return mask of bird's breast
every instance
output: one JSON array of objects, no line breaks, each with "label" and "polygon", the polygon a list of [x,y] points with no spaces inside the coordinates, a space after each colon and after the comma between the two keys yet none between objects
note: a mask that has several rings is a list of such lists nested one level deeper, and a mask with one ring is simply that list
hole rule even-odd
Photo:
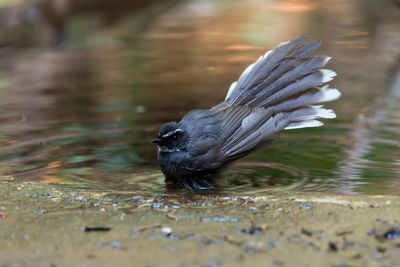
[{"label": "bird's breast", "polygon": [[183,177],[186,177],[191,174],[189,170],[190,170],[190,161],[188,157],[188,153],[184,151],[178,151],[168,152],[158,151],[158,162],[162,171],[166,176],[175,178],[178,180]]}]

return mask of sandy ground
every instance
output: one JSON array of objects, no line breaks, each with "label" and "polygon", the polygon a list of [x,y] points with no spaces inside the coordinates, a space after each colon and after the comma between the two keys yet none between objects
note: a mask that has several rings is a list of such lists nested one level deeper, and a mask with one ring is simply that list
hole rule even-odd
[{"label": "sandy ground", "polygon": [[195,194],[181,191],[160,196],[139,196],[124,192],[115,193],[68,189],[33,183],[16,183],[4,181],[0,184],[0,266],[244,266],[400,266],[400,198],[396,196],[348,196],[328,194],[307,194],[292,192],[266,192],[264,196],[225,196],[220,193]]}]

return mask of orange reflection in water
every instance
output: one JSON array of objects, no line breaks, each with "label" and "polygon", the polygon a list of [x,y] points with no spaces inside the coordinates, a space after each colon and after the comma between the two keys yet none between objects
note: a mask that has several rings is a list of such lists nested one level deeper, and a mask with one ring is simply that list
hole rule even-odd
[{"label": "orange reflection in water", "polygon": [[285,1],[281,2],[271,5],[271,8],[277,11],[282,12],[294,13],[295,12],[303,12],[312,10],[316,9],[316,5],[304,2],[305,1]]}]

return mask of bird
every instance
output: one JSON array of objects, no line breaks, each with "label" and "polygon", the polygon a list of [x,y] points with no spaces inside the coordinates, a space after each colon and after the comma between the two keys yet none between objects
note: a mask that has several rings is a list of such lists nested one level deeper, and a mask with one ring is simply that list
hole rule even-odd
[{"label": "bird", "polygon": [[190,190],[210,189],[215,188],[214,178],[222,168],[234,161],[275,142],[278,138],[280,132],[284,130],[312,127],[318,127],[324,124],[317,119],[331,119],[336,118],[336,113],[320,104],[338,99],[342,95],[337,88],[330,88],[328,84],[336,75],[334,71],[323,68],[332,57],[322,55],[310,55],[321,45],[321,41],[313,41],[305,42],[306,35],[282,43],[258,58],[258,60],[247,67],[236,81],[231,84],[224,101],[207,110],[193,110],[189,112],[179,121],[166,122],[160,129],[157,138],[152,141],[158,145],[157,158],[161,170],[165,176],[165,181]]}]

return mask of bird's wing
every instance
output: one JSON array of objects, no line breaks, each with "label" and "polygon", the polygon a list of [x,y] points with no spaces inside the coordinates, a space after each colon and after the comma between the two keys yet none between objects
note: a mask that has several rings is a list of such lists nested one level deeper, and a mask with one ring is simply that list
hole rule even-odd
[{"label": "bird's wing", "polygon": [[189,154],[189,158],[193,160],[193,162],[190,171],[195,172],[204,171],[218,168],[222,166],[224,162],[221,161],[221,143],[219,138],[221,131],[221,114],[212,112],[209,110],[193,110],[183,117],[180,123],[185,124],[189,133],[190,131],[190,140],[186,148]]}]

